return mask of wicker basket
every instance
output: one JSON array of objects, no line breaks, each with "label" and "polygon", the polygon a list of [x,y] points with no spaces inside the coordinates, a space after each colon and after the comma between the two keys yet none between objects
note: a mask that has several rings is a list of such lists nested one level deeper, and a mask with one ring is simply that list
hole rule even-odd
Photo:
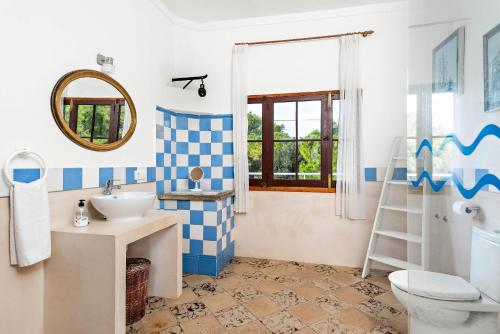
[{"label": "wicker basket", "polygon": [[140,320],[145,315],[146,301],[148,289],[149,273],[151,263],[148,259],[140,258],[128,258],[126,262],[126,324],[130,325]]}]

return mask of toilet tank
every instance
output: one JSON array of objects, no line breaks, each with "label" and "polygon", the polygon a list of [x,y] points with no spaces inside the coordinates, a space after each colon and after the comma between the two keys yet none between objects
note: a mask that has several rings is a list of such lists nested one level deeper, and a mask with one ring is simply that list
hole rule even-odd
[{"label": "toilet tank", "polygon": [[470,276],[471,284],[473,285],[483,293],[497,302],[500,302],[500,231],[490,232],[473,226],[471,252],[471,271]]}]

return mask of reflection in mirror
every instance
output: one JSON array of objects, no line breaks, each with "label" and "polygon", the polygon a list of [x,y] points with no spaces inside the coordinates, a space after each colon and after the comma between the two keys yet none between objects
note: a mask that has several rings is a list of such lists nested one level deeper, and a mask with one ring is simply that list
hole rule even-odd
[{"label": "reflection in mirror", "polygon": [[70,83],[64,90],[61,109],[64,120],[73,132],[83,139],[96,144],[108,144],[120,140],[127,131],[130,125],[130,110],[125,99],[117,89],[102,80],[94,78],[80,78]]},{"label": "reflection in mirror", "polygon": [[67,137],[82,146],[95,150],[111,150],[123,145],[131,136],[135,128],[136,118],[132,100],[124,88],[112,78],[100,72],[89,70],[80,70],[66,74],[60,79],[53,91],[52,102],[53,115],[58,125]]}]

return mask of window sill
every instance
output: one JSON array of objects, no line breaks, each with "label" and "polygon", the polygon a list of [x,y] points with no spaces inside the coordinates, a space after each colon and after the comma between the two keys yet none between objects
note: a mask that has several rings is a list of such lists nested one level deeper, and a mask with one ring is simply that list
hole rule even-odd
[{"label": "window sill", "polygon": [[309,187],[282,187],[276,186],[272,187],[250,186],[250,191],[267,191],[288,192],[301,192],[322,193],[335,193],[337,189],[333,188],[329,188]]}]

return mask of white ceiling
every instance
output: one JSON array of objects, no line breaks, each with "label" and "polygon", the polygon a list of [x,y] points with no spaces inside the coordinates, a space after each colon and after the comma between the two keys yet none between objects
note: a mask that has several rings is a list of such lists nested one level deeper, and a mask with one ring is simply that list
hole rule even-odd
[{"label": "white ceiling", "polygon": [[174,15],[194,22],[203,23],[228,20],[277,15],[300,13],[332,9],[390,2],[392,0],[161,0]]}]

